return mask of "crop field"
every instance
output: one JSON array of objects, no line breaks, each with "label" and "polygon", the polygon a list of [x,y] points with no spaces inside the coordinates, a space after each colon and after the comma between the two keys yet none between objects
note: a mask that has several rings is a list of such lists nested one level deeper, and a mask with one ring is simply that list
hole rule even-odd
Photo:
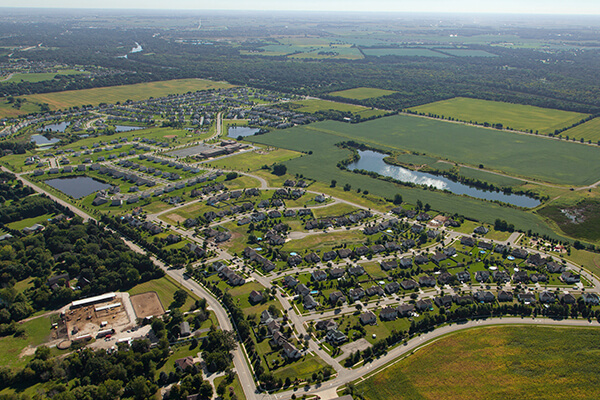
[{"label": "crop field", "polygon": [[590,140],[594,143],[600,142],[600,118],[595,118],[575,127],[567,130],[560,134],[564,137],[575,138],[576,140],[583,139],[586,141]]},{"label": "crop field", "polygon": [[362,106],[317,99],[310,99],[292,103],[301,106],[297,111],[309,113],[314,113],[320,111],[335,110],[345,112],[350,112],[361,115],[361,117],[366,118],[373,116],[383,115],[387,112],[380,110],[375,110]]},{"label": "crop field", "polygon": [[0,101],[0,118],[11,117],[17,117],[24,114],[40,112],[41,108],[39,104],[31,102],[25,102],[21,104],[20,108],[14,108],[12,104],[5,100],[7,98],[2,98]]},{"label": "crop field", "polygon": [[329,93],[330,96],[334,96],[346,98],[350,99],[361,100],[380,97],[392,94],[397,93],[396,91],[380,89],[376,88],[361,87],[357,88],[339,91]]},{"label": "crop field", "polygon": [[439,49],[444,53],[454,56],[461,57],[497,57],[497,55],[482,50],[464,49]]},{"label": "crop field", "polygon": [[427,49],[407,48],[375,48],[373,49],[363,49],[362,52],[367,56],[373,56],[377,57],[386,56],[420,57],[433,57],[444,58],[449,57],[448,55],[438,52]]},{"label": "crop field", "polygon": [[90,104],[97,105],[102,102],[107,103],[115,103],[119,101],[131,100],[135,101],[149,98],[150,97],[161,97],[171,94],[177,94],[202,90],[228,88],[233,86],[225,82],[218,82],[199,79],[183,79],[177,80],[144,83],[138,84],[70,91],[48,93],[24,96],[31,102],[42,103],[47,103],[52,110]]},{"label": "crop field", "polygon": [[[402,150],[400,146],[417,146],[421,152],[430,148],[443,153],[448,157],[455,156],[454,150],[466,157],[474,157],[478,155],[467,151],[455,142],[466,143],[487,140],[495,134],[513,136],[519,139],[526,139],[530,137],[503,132],[487,132],[484,136],[478,132],[482,129],[426,119],[401,116],[395,116],[358,124],[347,124],[328,121],[306,126],[293,128],[252,137],[252,141],[293,150],[314,153],[284,162],[290,175],[301,174],[305,177],[319,181],[312,188],[326,193],[333,192],[338,196],[349,194],[360,203],[364,193],[359,198],[355,191],[359,189],[363,192],[367,190],[369,194],[391,199],[399,192],[405,201],[414,205],[418,199],[431,205],[433,209],[444,212],[468,215],[483,222],[493,223],[496,218],[507,220],[518,228],[558,237],[537,215],[520,210],[463,196],[450,195],[440,192],[407,187],[342,170],[337,167],[337,163],[349,157],[351,153],[334,145],[343,141],[355,140],[382,148],[394,144],[393,150]],[[550,145],[575,146],[577,145],[531,137],[539,142],[533,142],[530,146]],[[544,177],[556,172],[543,171],[544,167],[556,170],[565,168],[548,162],[539,171],[545,173]],[[413,133],[407,129],[397,136],[398,126],[408,124],[418,130]],[[472,130],[467,139],[452,139],[453,135],[459,136],[464,134],[464,129]],[[491,141],[488,146],[496,152],[506,150]],[[498,163],[511,168],[510,163],[499,156]],[[576,150],[586,151],[597,150],[590,147],[579,146]],[[332,180],[338,181],[336,188],[330,189],[329,185]],[[347,192],[342,190],[344,184],[349,184],[351,190]],[[582,163],[581,154],[575,156],[575,162]],[[492,158],[489,154],[485,154],[487,166]],[[571,174],[577,176],[576,167]],[[587,167],[581,166],[582,171]]]},{"label": "crop field", "polygon": [[[597,329],[508,326],[463,331],[443,338],[421,349],[414,354],[356,385],[355,393],[362,393],[367,400],[465,399],[480,398],[493,400],[522,398],[533,399],[592,399],[600,397],[600,379],[593,366],[600,360],[597,345],[600,335]],[[436,379],[422,379],[425,375]]]},{"label": "crop field", "polygon": [[[399,151],[410,151],[424,153],[429,156],[474,166],[484,165],[485,169],[505,173],[512,176],[566,185],[588,185],[600,180],[600,149],[569,142],[540,138],[533,135],[524,135],[503,131],[498,131],[422,118],[401,115],[388,117],[357,124],[349,124],[332,121],[325,121],[301,127],[292,128],[277,133],[289,144],[280,143],[281,147],[288,148],[292,145],[301,144],[307,132],[314,132],[333,137],[328,142],[337,143],[349,140],[355,140],[384,150]],[[263,138],[272,137],[276,135],[272,133],[253,139],[263,143]],[[307,148],[310,143],[305,143],[303,147]],[[319,149],[311,148],[313,152]]]},{"label": "crop field", "polygon": [[451,99],[427,104],[411,108],[410,110],[421,113],[429,113],[447,117],[452,117],[457,120],[482,124],[486,122],[490,124],[501,124],[506,128],[526,131],[530,130],[544,134],[552,133],[557,129],[567,127],[585,118],[587,114],[524,105],[458,97]]},{"label": "crop field", "polygon": [[22,82],[20,81],[30,82],[34,83],[54,79],[55,76],[60,75],[72,75],[85,74],[86,72],[75,70],[59,70],[61,71],[46,73],[16,73],[11,76],[11,78],[5,81],[0,81],[0,83],[4,82],[11,83]]}]

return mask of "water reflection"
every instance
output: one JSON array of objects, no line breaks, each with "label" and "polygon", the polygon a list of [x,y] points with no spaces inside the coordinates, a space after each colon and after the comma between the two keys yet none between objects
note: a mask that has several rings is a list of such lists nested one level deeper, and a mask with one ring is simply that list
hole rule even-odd
[{"label": "water reflection", "polygon": [[387,164],[382,160],[388,155],[373,151],[368,150],[364,151],[358,151],[360,158],[358,161],[351,163],[346,167],[350,170],[356,169],[375,172],[381,175],[390,177],[402,182],[431,186],[441,190],[447,190],[456,194],[465,194],[477,198],[488,200],[496,200],[522,207],[530,208],[539,205],[540,201],[524,195],[508,194],[501,192],[487,191],[466,185],[458,182],[454,182],[447,178],[412,170],[398,166]]}]

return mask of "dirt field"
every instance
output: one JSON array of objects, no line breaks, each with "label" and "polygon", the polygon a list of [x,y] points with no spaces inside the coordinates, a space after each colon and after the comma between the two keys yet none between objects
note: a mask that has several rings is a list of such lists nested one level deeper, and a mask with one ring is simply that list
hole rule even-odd
[{"label": "dirt field", "polygon": [[164,309],[160,300],[156,292],[148,292],[136,295],[130,297],[137,319],[141,319],[152,316],[159,316],[164,314]]},{"label": "dirt field", "polygon": [[[70,310],[66,311],[65,320],[70,339],[76,337],[89,334],[95,336],[98,331],[102,329],[113,329],[117,330],[130,324],[129,318],[120,298],[118,298],[113,301]],[[96,308],[105,306],[118,303],[122,304],[118,306],[107,310],[96,311]],[[101,327],[101,322],[107,322],[106,326]]]}]

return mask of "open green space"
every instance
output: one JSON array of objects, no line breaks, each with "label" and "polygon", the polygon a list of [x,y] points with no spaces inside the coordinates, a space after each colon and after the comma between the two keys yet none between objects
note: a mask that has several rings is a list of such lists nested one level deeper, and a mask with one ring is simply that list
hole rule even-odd
[{"label": "open green space", "polygon": [[377,57],[388,56],[417,57],[435,57],[442,58],[449,57],[448,55],[428,49],[410,48],[371,48],[367,49],[362,49],[362,52],[367,56],[373,56]]},{"label": "open green space", "polygon": [[134,101],[146,99],[152,97],[162,97],[171,94],[178,94],[193,91],[228,88],[233,86],[227,83],[211,81],[199,79],[182,79],[176,80],[153,82],[119,86],[98,88],[30,95],[25,96],[29,102],[48,103],[51,109],[59,109],[90,104],[97,105],[100,103],[115,103],[119,101],[133,100]]},{"label": "open green space", "polygon": [[446,54],[459,57],[497,57],[497,55],[487,52],[483,50],[467,49],[447,49],[446,48],[438,50]]},{"label": "open green space", "polygon": [[346,98],[350,99],[361,100],[380,97],[396,93],[395,91],[375,88],[362,87],[339,91],[329,93],[330,96],[334,96]]},{"label": "open green space", "polygon": [[587,240],[596,241],[600,239],[600,202],[596,200],[585,200],[573,205],[562,204],[552,204],[540,209],[539,214],[550,219],[566,234],[572,237]]},{"label": "open green space", "polygon": [[377,110],[357,105],[336,102],[318,99],[309,99],[292,103],[292,105],[300,106],[296,110],[301,112],[310,113],[315,113],[319,111],[325,111],[332,110],[344,112],[349,112],[360,115],[363,118],[367,118],[386,114],[386,112],[382,110]]},{"label": "open green space", "polygon": [[320,207],[312,208],[313,215],[317,218],[324,218],[343,215],[359,210],[353,206],[346,203],[338,203],[325,207]]},{"label": "open green space", "polygon": [[600,360],[600,353],[596,350],[600,334],[597,329],[505,326],[473,329],[449,335],[419,350],[415,353],[356,385],[355,393],[360,393],[368,400],[415,399],[470,399],[474,398],[497,399],[521,398],[536,399],[548,398],[557,399],[594,399],[600,396],[600,380],[593,366]]},{"label": "open green space", "polygon": [[562,132],[561,135],[566,138],[567,136],[571,139],[575,138],[577,140],[583,139],[586,142],[590,140],[594,143],[600,142],[600,118],[595,118],[582,124]]},{"label": "open green space", "polygon": [[35,224],[42,223],[52,218],[55,214],[46,214],[35,217],[27,218],[22,220],[9,223],[7,226],[12,229],[17,230],[21,230],[27,227],[29,227]]},{"label": "open green space", "polygon": [[262,149],[254,151],[247,152],[218,159],[207,163],[208,166],[215,168],[231,169],[241,171],[251,171],[259,169],[264,165],[268,165],[269,166],[275,163],[279,163],[301,156],[301,153],[284,149]]},{"label": "open green space", "polygon": [[[501,124],[506,128],[524,131],[538,131],[543,134],[552,133],[557,129],[565,128],[587,117],[587,114],[537,107],[533,106],[475,99],[458,97],[452,99],[435,102],[411,108],[410,110],[420,113],[439,115],[447,118],[451,117],[457,120],[482,124],[487,123],[491,125]],[[482,131],[481,135],[487,133]]]},{"label": "open green space", "polygon": [[41,112],[40,104],[30,101],[22,102],[19,108],[12,107],[15,104],[7,102],[6,97],[0,99],[0,118],[12,118],[31,113],[37,113]]},{"label": "open green space", "polygon": [[174,293],[178,290],[183,289],[188,293],[188,297],[184,305],[181,307],[182,311],[187,311],[191,309],[198,297],[183,287],[177,284],[172,278],[166,276],[161,278],[142,283],[137,285],[128,291],[129,295],[134,295],[152,291],[156,292],[165,310],[167,310],[174,299]]},{"label": "open green space", "polygon": [[72,70],[60,70],[56,72],[42,73],[18,73],[12,74],[11,78],[7,80],[1,82],[14,83],[20,82],[22,81],[34,83],[53,79],[57,76],[62,75],[74,75],[85,74],[86,72],[70,69]]},{"label": "open green space", "polygon": [[[585,171],[585,164],[595,164],[589,169],[596,169],[600,174],[600,165],[592,159],[581,158],[581,154],[572,158],[569,150],[594,154],[593,148],[499,131],[491,131],[482,136],[479,128],[407,116],[395,116],[358,124],[347,124],[327,121],[253,137],[253,141],[284,148],[313,153],[285,162],[289,172],[320,181],[310,187],[314,190],[341,196],[350,195],[359,202],[375,195],[390,199],[399,193],[407,203],[416,204],[417,200],[430,204],[433,209],[452,214],[457,213],[490,223],[499,218],[514,224],[516,228],[558,237],[544,222],[541,218],[525,211],[467,197],[403,186],[336,168],[337,163],[349,157],[350,151],[335,146],[339,142],[353,140],[367,143],[374,147],[402,151],[401,147],[412,147],[416,151],[429,150],[448,157],[453,156],[471,160],[475,162],[484,161],[488,166],[492,162],[509,170],[543,175],[545,179],[556,179],[552,174],[563,175],[568,170],[569,179],[582,179],[573,163],[577,163]],[[505,157],[513,153],[513,158],[520,160],[522,155],[519,142],[524,140],[531,152],[543,145],[547,154],[552,151],[554,158],[545,159],[541,150],[534,161],[545,164],[543,168],[534,162],[524,162],[515,167]],[[369,200],[367,207],[381,207]],[[329,188],[331,180],[336,180],[336,188]],[[346,184],[350,185],[350,192],[342,189]],[[389,203],[380,205],[384,208],[394,206]],[[504,147],[497,145],[502,141],[507,142]],[[594,177],[588,175],[587,180],[592,182]],[[556,161],[565,160],[564,166]],[[368,196],[363,195],[365,190],[369,192]],[[363,194],[355,193],[359,188]]]},{"label": "open green space", "polygon": [[290,149],[318,152],[319,148],[312,148],[319,141],[320,147],[327,149],[328,159],[336,157],[336,164],[348,155],[339,158],[340,153],[329,146],[345,141],[354,140],[383,150],[394,151],[414,151],[438,158],[474,166],[484,165],[484,169],[501,172],[517,177],[526,177],[531,179],[567,185],[588,185],[596,182],[600,176],[600,149],[578,144],[503,131],[499,131],[429,119],[403,115],[397,115],[356,124],[349,124],[333,121],[325,121],[275,132],[253,137],[252,141]]},{"label": "open green space", "polygon": [[18,337],[12,336],[7,336],[0,338],[0,362],[3,366],[20,367],[24,366],[29,359],[34,355],[32,351],[28,356],[22,355],[22,351],[28,346],[34,347],[44,343],[48,340],[51,332],[51,321],[50,316],[41,316],[19,324],[24,330],[24,334]]}]

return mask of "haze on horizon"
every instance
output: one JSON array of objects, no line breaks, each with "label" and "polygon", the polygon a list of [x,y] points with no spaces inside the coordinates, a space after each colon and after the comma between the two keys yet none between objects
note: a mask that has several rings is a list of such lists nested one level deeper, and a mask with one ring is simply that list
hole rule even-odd
[{"label": "haze on horizon", "polygon": [[537,14],[600,15],[600,2],[596,0],[575,0],[568,2],[561,0],[505,0],[501,2],[492,2],[477,0],[456,0],[451,2],[447,0],[423,0],[418,2],[403,0],[375,0],[370,2],[339,0],[305,0],[301,1],[257,0],[250,2],[243,0],[206,0],[198,2],[197,0],[174,0],[167,2],[160,0],[105,0],[101,2],[97,0],[56,0],[50,3],[46,0],[0,0],[0,7],[31,8],[120,9],[132,9],[149,10],[153,9],[176,10],[245,10],[268,11],[306,11],[383,12],[468,13]]}]

